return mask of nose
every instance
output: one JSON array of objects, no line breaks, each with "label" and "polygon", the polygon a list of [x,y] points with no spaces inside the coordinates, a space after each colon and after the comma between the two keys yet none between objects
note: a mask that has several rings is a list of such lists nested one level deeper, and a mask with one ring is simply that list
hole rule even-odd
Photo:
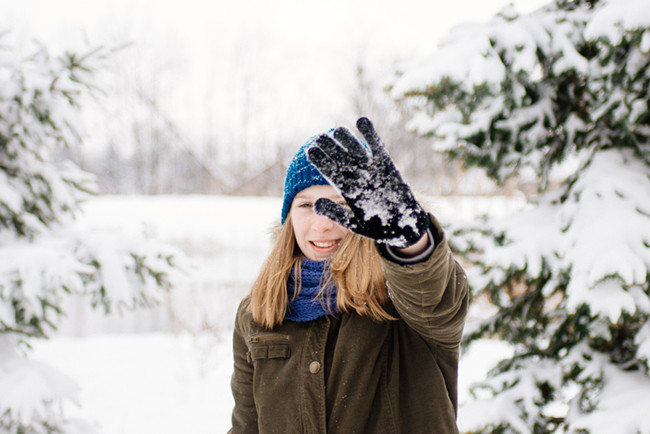
[{"label": "nose", "polygon": [[333,228],[335,223],[331,220],[325,217],[315,214],[314,216],[313,229],[318,232],[325,232]]}]

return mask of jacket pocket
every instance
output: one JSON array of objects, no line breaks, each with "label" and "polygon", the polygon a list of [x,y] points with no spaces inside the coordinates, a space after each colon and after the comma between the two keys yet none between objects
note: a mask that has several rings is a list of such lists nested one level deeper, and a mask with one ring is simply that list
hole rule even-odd
[{"label": "jacket pocket", "polygon": [[248,339],[248,349],[247,358],[250,364],[251,363],[257,360],[266,359],[284,359],[289,358],[291,354],[290,339],[288,335],[285,335],[273,333],[267,333],[250,336]]}]

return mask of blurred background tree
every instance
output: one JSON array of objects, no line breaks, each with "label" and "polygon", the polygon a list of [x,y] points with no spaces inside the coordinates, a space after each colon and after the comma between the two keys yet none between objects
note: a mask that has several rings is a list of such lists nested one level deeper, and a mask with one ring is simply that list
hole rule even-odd
[{"label": "blurred background tree", "polygon": [[[83,116],[91,136],[84,145],[68,147],[66,155],[83,169],[96,175],[100,194],[179,194],[280,195],[287,162],[297,146],[320,130],[311,128],[300,116],[301,107],[283,107],[289,102],[276,95],[292,79],[282,75],[297,59],[273,57],[278,50],[264,33],[242,32],[225,52],[205,60],[208,70],[201,96],[190,105],[185,101],[190,95],[180,95],[180,79],[187,80],[189,60],[178,55],[189,48],[172,35],[156,38],[146,36],[124,41],[124,47],[113,56],[101,72],[103,89],[111,96],[98,104],[93,101],[86,102]],[[430,149],[425,139],[404,128],[413,110],[411,102],[395,101],[387,91],[387,78],[395,64],[388,61],[381,65],[360,46],[356,51],[351,46],[347,62],[340,66],[337,78],[344,83],[343,98],[333,117],[351,125],[358,116],[368,116],[380,127],[391,152],[405,176],[419,191],[429,194],[458,194],[493,193],[504,190],[475,172],[466,177],[462,167]],[[259,72],[269,63],[284,65],[266,75]],[[320,103],[314,100],[314,106],[303,110],[310,113]],[[335,122],[321,127],[325,130],[335,126]],[[318,69],[308,64],[303,69]]]},{"label": "blurred background tree", "polygon": [[92,305],[108,313],[158,303],[164,290],[170,288],[179,271],[176,267],[181,257],[172,248],[106,233],[84,233],[66,226],[80,211],[82,202],[97,190],[94,177],[60,156],[63,150],[79,146],[83,138],[78,114],[83,95],[100,95],[93,78],[111,52],[101,47],[82,53],[66,51],[54,54],[45,46],[37,44],[29,54],[16,50],[7,42],[7,33],[0,40],[0,176],[0,391],[0,431],[14,433],[90,432],[91,427],[83,422],[66,419],[61,403],[76,400],[76,384],[45,364],[29,360],[30,341],[50,337],[65,314],[63,307],[64,300],[74,294],[84,294]]}]

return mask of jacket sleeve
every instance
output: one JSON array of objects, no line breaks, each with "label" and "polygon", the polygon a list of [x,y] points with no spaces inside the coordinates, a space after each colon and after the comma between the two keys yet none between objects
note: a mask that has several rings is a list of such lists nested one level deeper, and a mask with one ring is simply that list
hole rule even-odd
[{"label": "jacket sleeve", "polygon": [[246,334],[244,330],[246,322],[246,316],[251,314],[246,310],[249,302],[248,297],[241,302],[237,313],[233,335],[233,344],[234,370],[231,381],[231,388],[235,403],[232,415],[232,429],[228,432],[233,434],[252,433],[258,433],[258,428],[257,411],[255,405],[253,390],[253,366],[248,360],[248,348],[246,342]]},{"label": "jacket sleeve", "polygon": [[435,235],[435,247],[431,255],[421,262],[410,264],[399,263],[391,259],[382,251],[382,261],[387,284],[388,294],[399,316],[413,329],[425,339],[447,347],[457,347],[461,339],[468,306],[468,283],[464,270],[454,259],[446,238],[438,221],[431,215],[431,230]]}]

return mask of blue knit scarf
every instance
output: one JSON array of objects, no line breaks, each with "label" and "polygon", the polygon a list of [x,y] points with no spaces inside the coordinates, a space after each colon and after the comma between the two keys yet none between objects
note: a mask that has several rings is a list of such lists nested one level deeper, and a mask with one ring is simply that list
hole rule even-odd
[{"label": "blue knit scarf", "polygon": [[294,300],[293,298],[295,291],[295,282],[293,274],[290,276],[287,287],[290,302],[285,319],[300,322],[309,321],[325,315],[337,313],[336,304],[337,287],[331,282],[320,297],[316,297],[321,289],[321,284],[327,278],[323,275],[326,261],[314,261],[307,259],[303,259],[301,271],[301,287],[300,292]]}]

